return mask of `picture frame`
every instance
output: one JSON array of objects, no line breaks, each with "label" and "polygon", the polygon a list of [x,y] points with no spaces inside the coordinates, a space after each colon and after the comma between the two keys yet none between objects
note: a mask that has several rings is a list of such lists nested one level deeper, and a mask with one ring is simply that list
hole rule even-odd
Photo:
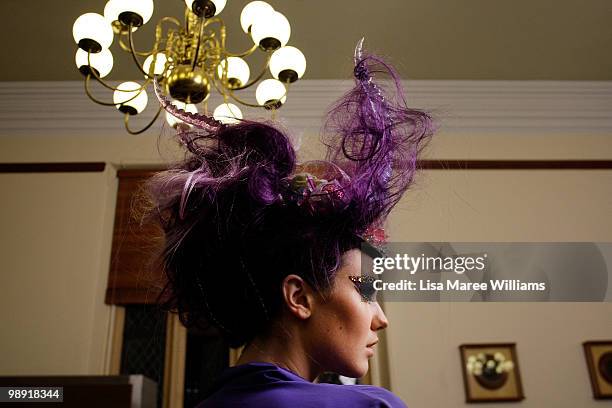
[{"label": "picture frame", "polygon": [[585,353],[585,357],[594,399],[612,399],[612,340],[604,341],[587,341],[583,342],[583,348]]},{"label": "picture frame", "polygon": [[492,402],[505,402],[520,401],[525,399],[523,391],[516,347],[516,343],[484,343],[480,344],[461,344],[459,348],[465,393],[467,403]]}]

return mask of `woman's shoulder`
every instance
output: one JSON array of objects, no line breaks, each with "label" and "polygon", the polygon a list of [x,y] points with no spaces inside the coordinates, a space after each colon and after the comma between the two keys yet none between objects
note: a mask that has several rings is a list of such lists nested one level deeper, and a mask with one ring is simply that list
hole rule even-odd
[{"label": "woman's shoulder", "polygon": [[337,388],[337,392],[346,394],[349,399],[359,399],[363,406],[381,408],[406,408],[406,405],[400,398],[390,391],[381,387],[369,385],[329,385]]},{"label": "woman's shoulder", "polygon": [[363,408],[407,408],[403,401],[391,392],[383,388],[369,385],[344,385],[324,383],[312,383],[292,372],[269,363],[250,363],[228,369],[221,377],[216,388],[197,408],[239,407],[243,408],[278,407],[307,408],[335,408],[340,407]]},{"label": "woman's shoulder", "polygon": [[211,396],[200,404],[198,408],[238,407],[243,408],[266,408],[273,407],[284,408],[288,407],[295,408],[335,408],[340,407],[363,408],[407,408],[402,400],[391,392],[383,388],[373,386],[359,385],[313,384],[300,383],[282,384],[277,383],[261,387],[236,388],[231,390],[224,390]]}]

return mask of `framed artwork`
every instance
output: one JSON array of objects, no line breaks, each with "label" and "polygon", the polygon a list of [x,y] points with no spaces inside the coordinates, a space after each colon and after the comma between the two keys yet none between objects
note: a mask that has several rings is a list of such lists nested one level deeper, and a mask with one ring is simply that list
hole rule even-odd
[{"label": "framed artwork", "polygon": [[583,343],[586,361],[593,393],[594,399],[612,399],[612,340],[608,341],[588,341]]},{"label": "framed artwork", "polygon": [[519,401],[525,398],[523,392],[515,343],[493,343],[489,344],[463,344],[459,346],[462,365],[462,369],[466,399],[467,403],[486,402]]}]

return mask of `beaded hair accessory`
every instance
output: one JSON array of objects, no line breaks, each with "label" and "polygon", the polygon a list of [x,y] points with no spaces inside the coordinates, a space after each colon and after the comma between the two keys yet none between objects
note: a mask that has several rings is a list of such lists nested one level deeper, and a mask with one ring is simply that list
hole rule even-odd
[{"label": "beaded hair accessory", "polygon": [[212,117],[197,113],[191,113],[179,108],[171,103],[171,101],[164,95],[156,75],[154,79],[154,90],[157,98],[162,107],[169,113],[185,123],[207,131],[216,132],[225,126],[225,125]]}]

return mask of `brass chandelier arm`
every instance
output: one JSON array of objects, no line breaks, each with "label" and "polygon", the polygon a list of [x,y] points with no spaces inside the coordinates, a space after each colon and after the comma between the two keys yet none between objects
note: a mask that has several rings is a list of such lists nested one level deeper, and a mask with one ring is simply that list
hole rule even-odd
[{"label": "brass chandelier arm", "polygon": [[[94,102],[101,105],[106,106],[114,106],[124,104],[133,100],[140,95],[140,92],[128,99],[124,101],[117,103],[111,102],[113,103],[102,101],[94,97],[90,90],[89,85],[91,74],[88,74],[84,82],[84,86],[86,95]],[[127,92],[136,92],[131,90],[126,91]],[[140,89],[144,88],[144,84]],[[118,91],[123,91],[122,89]]]},{"label": "brass chandelier arm", "polygon": [[[216,45],[217,48],[225,49],[225,41],[226,37],[225,30],[225,25],[222,19],[218,17],[214,17],[204,21],[204,28],[209,28],[210,25],[215,23],[219,25],[219,29],[221,45]],[[213,38],[217,35],[214,29],[210,29],[211,33],[208,38]]]},{"label": "brass chandelier arm", "polygon": [[161,28],[162,23],[166,22],[171,23],[175,25],[179,28],[183,27],[182,26],[181,22],[176,18],[174,17],[170,17],[166,16],[161,18],[156,25],[156,28]]},{"label": "brass chandelier arm", "polygon": [[[122,50],[127,51],[125,52],[131,53],[131,51],[129,45],[124,43],[122,36],[120,36],[119,39],[119,44]],[[135,51],[136,54],[140,56],[146,57],[150,55],[151,55],[152,52],[147,52]],[[128,35],[126,34],[125,34],[126,36]]]},{"label": "brass chandelier arm", "polygon": [[244,57],[249,56],[258,49],[258,45],[256,44],[254,44],[251,48],[241,53],[236,53],[226,52],[226,55],[229,57]]},{"label": "brass chandelier arm", "polygon": [[207,25],[203,14],[200,18],[200,26],[198,32],[198,37],[197,44],[194,55],[192,65],[192,71],[194,71],[198,60],[202,37],[204,34],[204,30],[206,26]]},{"label": "brass chandelier arm", "polygon": [[115,106],[115,104],[101,101],[95,98],[90,91],[89,86],[89,81],[92,75],[88,74],[84,82],[84,86],[86,95],[94,102],[101,105],[106,106]]},{"label": "brass chandelier arm", "polygon": [[[90,69],[90,74],[87,74],[93,76],[96,81],[106,88],[113,91],[128,92],[135,92],[140,90],[146,87],[151,81],[151,79],[146,79],[144,84],[138,89],[132,90],[124,90],[116,88],[108,84],[104,81],[101,78],[95,69]],[[88,51],[88,64],[91,68],[90,56],[90,53]]]},{"label": "brass chandelier arm", "polygon": [[86,80],[86,87],[88,86],[87,83],[89,80],[91,75],[92,76],[102,85],[108,89],[112,90],[113,91],[118,90],[118,89],[108,84],[104,81],[101,78],[98,74],[95,69],[91,68],[90,56],[90,52],[88,52],[87,61],[90,68],[90,73],[88,73]]},{"label": "brass chandelier arm", "polygon": [[213,85],[216,90],[224,99],[224,103],[228,101],[226,101],[227,97],[226,99],[227,92],[226,94],[225,90],[220,88],[218,84],[218,81],[221,81],[221,87],[223,88],[223,81],[219,79],[215,76],[213,76],[211,81]]},{"label": "brass chandelier arm", "polygon": [[218,68],[222,58],[221,50],[219,41],[214,32],[209,35],[206,35],[203,39],[203,45],[209,52],[204,56],[204,60],[201,67],[207,74],[212,77],[216,76],[218,72]]},{"label": "brass chandelier arm", "polygon": [[[134,50],[134,53],[139,56],[147,57],[155,52],[156,46],[158,46],[161,39],[162,33],[162,23],[170,23],[177,26],[180,29],[182,26],[180,22],[177,18],[171,17],[166,16],[161,18],[156,24],[155,33],[156,38],[155,40],[155,44],[152,50],[148,51],[140,51]],[[124,43],[123,36],[128,36],[127,30],[126,32],[122,32],[119,36],[119,44],[122,50],[128,52],[132,52],[128,44]]]},{"label": "brass chandelier arm", "polygon": [[130,117],[129,113],[125,113],[124,118],[124,124],[127,132],[133,135],[137,135],[142,133],[149,129],[155,122],[159,116],[162,110],[161,104],[157,112],[149,123],[143,128],[137,131],[131,130],[129,127],[129,117]]},{"label": "brass chandelier arm", "polygon": [[[159,46],[162,42],[162,34],[163,36],[162,23],[167,22],[176,25],[179,31],[181,28],[181,22],[177,19],[173,17],[168,17],[166,16],[159,20],[156,26],[155,37],[156,35],[154,46],[152,50],[150,56],[154,52],[166,52],[166,49],[159,50]],[[173,36],[174,30],[168,29],[165,39],[165,46],[167,46],[168,42]],[[168,57],[168,55],[165,56]]]},{"label": "brass chandelier arm", "polygon": [[220,28],[220,30],[224,31],[225,29],[225,24],[221,18],[219,17],[211,17],[213,18],[205,19],[204,22],[204,28],[208,27],[210,25],[215,23],[219,24]]},{"label": "brass chandelier arm", "polygon": [[[230,90],[229,94],[231,98],[235,100],[237,102],[249,107],[262,108],[262,107],[267,109],[265,105],[253,104],[245,101],[239,98],[234,94],[234,90]],[[278,99],[281,99],[287,96],[288,92],[288,84],[284,84],[285,86],[285,93]],[[277,109],[273,109],[274,111]]]},{"label": "brass chandelier arm", "polygon": [[246,84],[239,87],[233,88],[234,91],[241,90],[247,88],[251,86],[257,82],[264,76],[268,69],[271,57],[271,52],[267,52],[267,55],[265,64],[261,72],[254,79],[250,81]]},{"label": "brass chandelier arm", "polygon": [[251,55],[259,47],[256,43],[249,49],[243,52],[239,53],[232,53],[227,51],[225,42],[226,38],[226,29],[225,25],[221,19],[219,19],[222,47],[222,49],[226,51],[225,53],[226,57],[243,57]]},{"label": "brass chandelier arm", "polygon": [[[130,53],[132,56],[134,62],[140,71],[145,77],[145,78],[151,80],[155,78],[151,76],[146,72],[145,72],[142,66],[138,60],[137,56],[134,49],[134,45],[132,33],[132,25],[130,24],[128,28],[128,37],[130,49]],[[156,53],[157,51],[158,43],[156,42],[153,49],[152,53]]]},{"label": "brass chandelier arm", "polygon": [[184,28],[185,32],[189,32],[190,30],[190,25],[189,18],[191,13],[192,15],[192,11],[185,7],[184,14]]},{"label": "brass chandelier arm", "polygon": [[231,89],[229,94],[232,99],[241,104],[249,107],[260,108],[266,107],[264,105],[254,104],[243,100],[238,97],[234,94],[232,90]]}]

